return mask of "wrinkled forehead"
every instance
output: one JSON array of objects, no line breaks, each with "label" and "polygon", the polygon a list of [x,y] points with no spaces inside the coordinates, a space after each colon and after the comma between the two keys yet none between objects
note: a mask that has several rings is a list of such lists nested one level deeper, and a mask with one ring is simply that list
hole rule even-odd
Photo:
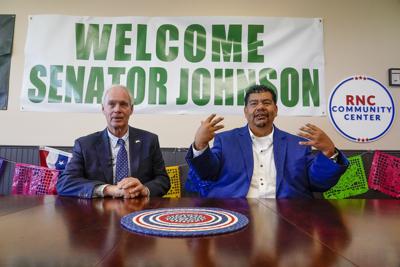
[{"label": "wrinkled forehead", "polygon": [[131,104],[131,99],[129,94],[125,89],[117,87],[114,87],[107,91],[105,97],[105,103],[115,102],[124,103],[128,103],[130,106]]}]

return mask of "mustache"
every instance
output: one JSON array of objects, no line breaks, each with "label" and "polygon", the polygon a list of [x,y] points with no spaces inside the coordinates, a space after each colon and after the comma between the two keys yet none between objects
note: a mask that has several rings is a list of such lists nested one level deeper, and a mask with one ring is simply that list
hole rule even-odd
[{"label": "mustache", "polygon": [[255,111],[254,116],[261,116],[259,115],[265,116],[269,116],[269,113],[264,111],[259,111],[261,112],[256,112]]}]

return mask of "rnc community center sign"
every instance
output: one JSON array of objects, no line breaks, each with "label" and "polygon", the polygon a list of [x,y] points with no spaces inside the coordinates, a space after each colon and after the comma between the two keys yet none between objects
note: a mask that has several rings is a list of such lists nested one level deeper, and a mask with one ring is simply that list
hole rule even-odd
[{"label": "rnc community center sign", "polygon": [[368,142],[375,141],[383,136],[391,128],[395,115],[395,107],[393,99],[388,90],[378,81],[368,76],[358,76],[350,77],[339,83],[331,93],[329,101],[329,113],[331,121],[335,127],[343,136],[352,141],[357,142]]},{"label": "rnc community center sign", "polygon": [[104,90],[112,84],[123,84],[129,88],[134,98],[135,113],[162,113],[179,114],[213,112],[228,114],[238,114],[243,112],[245,88],[253,84],[265,84],[277,92],[280,115],[325,115],[323,32],[322,20],[317,18],[210,17],[88,17],[49,15],[30,16],[25,52],[25,65],[21,96],[21,109],[25,111],[98,111]]}]

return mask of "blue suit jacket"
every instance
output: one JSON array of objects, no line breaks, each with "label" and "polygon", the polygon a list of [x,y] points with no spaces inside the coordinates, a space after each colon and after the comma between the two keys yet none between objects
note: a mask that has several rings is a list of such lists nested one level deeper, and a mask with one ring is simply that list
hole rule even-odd
[{"label": "blue suit jacket", "polygon": [[[196,176],[203,180],[210,180],[213,182],[206,182],[207,190],[206,197],[246,197],[249,189],[253,173],[254,164],[253,160],[252,143],[248,128],[247,126],[220,133],[215,136],[213,148],[208,148],[200,156],[193,158],[192,148],[189,149],[186,159],[190,168],[190,175],[189,180],[196,180]],[[313,155],[310,147],[299,145],[299,141],[305,141],[301,138],[282,131],[275,127],[273,138],[273,150],[277,176],[276,177],[276,198],[313,198],[312,192],[320,192],[325,191],[336,184],[341,175],[347,169],[348,161],[344,155],[340,152],[337,164],[319,152],[315,155]]]},{"label": "blue suit jacket", "polygon": [[[91,199],[95,185],[108,184],[113,184],[112,156],[107,129],[82,137],[76,140],[73,150],[73,156],[65,170],[60,176],[57,185],[58,194],[64,196],[76,196]],[[130,176],[138,178],[142,183],[149,188],[151,196],[162,196],[170,189],[170,181],[165,169],[165,166],[158,140],[157,135],[137,128],[129,127]]]}]

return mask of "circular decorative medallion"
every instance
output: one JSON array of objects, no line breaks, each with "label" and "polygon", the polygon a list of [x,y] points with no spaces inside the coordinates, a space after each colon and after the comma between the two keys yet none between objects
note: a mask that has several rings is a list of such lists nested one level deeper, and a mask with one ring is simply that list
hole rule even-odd
[{"label": "circular decorative medallion", "polygon": [[241,229],[247,225],[249,221],[246,216],[236,212],[215,208],[164,208],[160,209],[144,210],[131,213],[121,218],[121,225],[127,230],[139,233],[158,236],[179,237],[187,237],[213,235],[231,232]]}]

